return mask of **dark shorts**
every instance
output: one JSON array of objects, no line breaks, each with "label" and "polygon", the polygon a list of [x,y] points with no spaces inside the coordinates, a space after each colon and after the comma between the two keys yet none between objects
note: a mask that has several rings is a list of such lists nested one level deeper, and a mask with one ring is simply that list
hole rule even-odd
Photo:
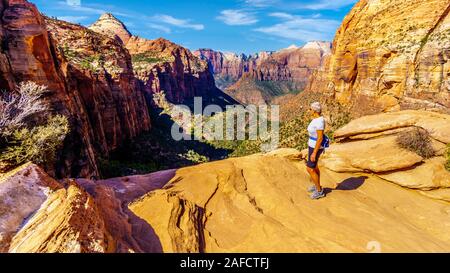
[{"label": "dark shorts", "polygon": [[314,169],[317,167],[317,164],[320,157],[324,150],[323,149],[319,149],[318,153],[317,151],[317,156],[315,162],[312,162],[311,160],[311,156],[314,150],[314,148],[309,147],[308,150],[308,156],[307,167]]}]

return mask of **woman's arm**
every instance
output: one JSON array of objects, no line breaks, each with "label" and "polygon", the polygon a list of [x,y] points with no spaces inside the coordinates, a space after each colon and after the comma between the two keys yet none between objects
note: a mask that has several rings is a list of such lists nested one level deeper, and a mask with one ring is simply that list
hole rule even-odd
[{"label": "woman's arm", "polygon": [[317,135],[318,135],[315,147],[313,152],[311,156],[311,161],[314,162],[316,161],[317,154],[322,145],[323,140],[324,136],[324,131],[322,130],[317,130]]}]

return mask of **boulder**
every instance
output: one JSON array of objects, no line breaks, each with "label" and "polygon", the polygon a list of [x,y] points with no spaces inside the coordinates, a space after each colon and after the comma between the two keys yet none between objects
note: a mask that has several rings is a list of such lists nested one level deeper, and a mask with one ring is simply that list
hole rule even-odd
[{"label": "boulder", "polygon": [[423,158],[415,153],[405,149],[400,148],[396,142],[396,136],[388,136],[386,137],[342,143],[335,144],[331,146],[322,157],[321,164],[327,168],[336,172],[362,172],[367,171],[376,173],[401,170],[402,169],[412,167],[418,163],[422,162]]}]

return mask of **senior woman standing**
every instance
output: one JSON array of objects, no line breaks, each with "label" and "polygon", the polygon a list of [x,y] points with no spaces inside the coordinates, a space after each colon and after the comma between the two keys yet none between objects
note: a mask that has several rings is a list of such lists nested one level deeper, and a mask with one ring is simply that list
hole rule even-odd
[{"label": "senior woman standing", "polygon": [[308,153],[307,170],[309,174],[314,185],[308,188],[308,192],[312,192],[311,197],[313,199],[319,199],[326,196],[320,182],[320,171],[318,166],[318,162],[320,157],[324,150],[322,144],[324,140],[325,120],[322,114],[322,108],[319,102],[312,103],[309,111],[311,115],[312,120],[307,129],[309,134],[308,149]]}]

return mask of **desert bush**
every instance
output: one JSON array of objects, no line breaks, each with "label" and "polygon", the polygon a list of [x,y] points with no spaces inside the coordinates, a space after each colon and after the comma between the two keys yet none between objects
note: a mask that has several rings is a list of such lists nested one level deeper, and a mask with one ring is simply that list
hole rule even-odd
[{"label": "desert bush", "polygon": [[396,140],[399,146],[403,148],[411,151],[416,153],[424,158],[430,158],[434,156],[435,152],[433,148],[430,136],[428,131],[422,128],[417,127],[412,130],[404,132],[398,135]]},{"label": "desert bush", "polygon": [[48,110],[48,108],[41,99],[44,94],[48,92],[47,87],[39,85],[33,82],[23,82],[12,92],[1,91],[0,96],[0,135],[4,137],[11,134],[11,133],[19,128],[23,127],[28,118],[36,115]]},{"label": "desert bush", "polygon": [[190,161],[194,163],[205,163],[209,161],[209,159],[205,156],[201,155],[193,150],[189,150],[187,153],[182,156],[183,157]]},{"label": "desert bush", "polygon": [[66,117],[58,115],[50,118],[46,121],[36,124],[36,116],[40,116],[39,120],[43,121],[42,117],[48,114],[49,108],[43,101],[42,98],[48,91],[46,87],[37,84],[33,82],[24,82],[19,84],[17,88],[11,92],[3,91],[0,95],[0,169],[7,170],[29,161],[45,166],[47,166],[55,161],[56,153],[62,144],[65,137],[69,131],[69,125]]},{"label": "desert bush", "polygon": [[0,161],[5,163],[10,166],[16,166],[29,161],[45,166],[54,162],[56,157],[57,150],[61,147],[66,136],[69,132],[69,126],[67,118],[60,115],[49,118],[49,119],[47,124],[30,128],[25,127],[15,130],[8,139],[8,144],[5,149],[1,152]]}]

